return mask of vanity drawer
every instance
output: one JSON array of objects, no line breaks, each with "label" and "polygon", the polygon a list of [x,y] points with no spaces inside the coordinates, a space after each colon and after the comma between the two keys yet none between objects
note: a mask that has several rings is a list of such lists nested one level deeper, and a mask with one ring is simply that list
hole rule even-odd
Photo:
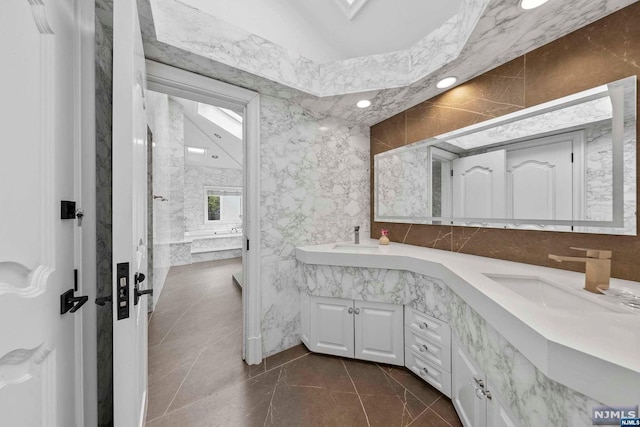
[{"label": "vanity drawer", "polygon": [[417,354],[430,363],[448,372],[451,372],[451,349],[450,345],[442,346],[425,337],[422,333],[416,331],[405,325],[405,346],[411,349]]},{"label": "vanity drawer", "polygon": [[451,336],[450,329],[447,323],[441,321],[433,317],[419,312],[409,307],[405,307],[405,325],[415,332],[442,348],[451,348]]},{"label": "vanity drawer", "polygon": [[408,347],[405,347],[405,366],[417,375],[422,379],[430,384],[451,399],[451,374],[443,369],[439,368],[417,356],[415,352]]}]

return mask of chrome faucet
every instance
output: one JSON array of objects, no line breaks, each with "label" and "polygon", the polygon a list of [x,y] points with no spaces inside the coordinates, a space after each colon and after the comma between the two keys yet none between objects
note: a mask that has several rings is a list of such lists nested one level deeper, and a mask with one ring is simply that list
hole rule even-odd
[{"label": "chrome faucet", "polygon": [[354,242],[355,244],[359,244],[359,234],[360,226],[355,226],[354,231]]},{"label": "chrome faucet", "polygon": [[604,289],[609,289],[611,266],[611,262],[612,252],[608,250],[599,250],[570,247],[572,249],[586,252],[586,257],[573,257],[561,256],[549,254],[549,258],[559,262],[567,261],[570,262],[583,262],[586,264],[585,271],[585,285],[584,289],[593,293],[603,293],[597,288]]}]

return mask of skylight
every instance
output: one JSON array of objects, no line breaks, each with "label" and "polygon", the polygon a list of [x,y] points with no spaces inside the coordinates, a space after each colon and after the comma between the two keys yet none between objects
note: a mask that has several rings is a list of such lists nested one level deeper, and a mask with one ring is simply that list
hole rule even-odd
[{"label": "skylight", "polygon": [[350,22],[367,2],[369,0],[335,0],[346,14]]},{"label": "skylight", "polygon": [[241,115],[231,110],[202,103],[198,103],[197,113],[204,118],[223,129],[237,138],[242,139],[243,128],[242,123],[243,119]]}]

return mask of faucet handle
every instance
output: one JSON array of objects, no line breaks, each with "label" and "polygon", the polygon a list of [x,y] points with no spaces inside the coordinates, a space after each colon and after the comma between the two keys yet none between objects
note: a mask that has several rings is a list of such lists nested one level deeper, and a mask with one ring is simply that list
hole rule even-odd
[{"label": "faucet handle", "polygon": [[612,251],[608,250],[603,250],[583,248],[574,247],[570,247],[570,249],[586,252],[586,256],[589,258],[602,259],[611,259],[612,255]]}]

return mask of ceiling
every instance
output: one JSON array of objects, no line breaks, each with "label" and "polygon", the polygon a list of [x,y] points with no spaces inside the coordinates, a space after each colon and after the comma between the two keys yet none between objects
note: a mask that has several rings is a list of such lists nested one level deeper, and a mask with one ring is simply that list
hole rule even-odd
[{"label": "ceiling", "polygon": [[[286,48],[290,51],[319,63],[372,55],[408,49],[458,13],[462,0],[404,0],[400,3],[396,0],[336,0],[295,1],[286,0],[179,0],[188,5]],[[355,7],[356,15],[349,19],[349,7]]]},{"label": "ceiling", "polygon": [[[524,11],[518,7],[518,0],[462,0],[458,14],[405,51],[356,58],[320,64],[298,56],[279,45],[185,4],[180,0],[138,0],[139,11],[145,54],[148,59],[174,66],[227,83],[256,91],[263,95],[284,99],[303,108],[306,113],[321,123],[332,123],[334,118],[370,126],[448,90],[436,88],[436,82],[444,76],[456,75],[459,84],[548,43],[639,0],[551,0],[539,9]],[[372,107],[364,109],[355,108],[356,101],[364,98],[371,99]]]}]

